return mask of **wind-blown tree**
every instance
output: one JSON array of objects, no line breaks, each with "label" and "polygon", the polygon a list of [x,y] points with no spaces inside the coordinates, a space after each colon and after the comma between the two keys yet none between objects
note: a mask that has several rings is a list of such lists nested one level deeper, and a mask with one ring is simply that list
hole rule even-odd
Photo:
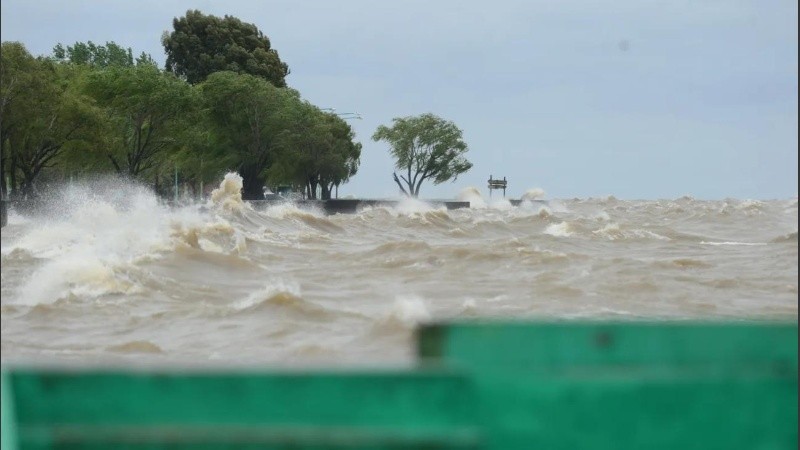
[{"label": "wind-blown tree", "polygon": [[135,65],[147,64],[148,65],[158,65],[149,54],[143,52],[134,60],[132,51],[130,47],[124,48],[112,41],[108,42],[104,45],[98,45],[89,40],[87,43],[77,42],[73,45],[65,48],[60,42],[53,48],[52,59],[58,62],[92,66],[93,67],[103,68],[113,66],[129,67]]},{"label": "wind-blown tree", "polygon": [[263,198],[263,190],[266,180],[266,171],[274,160],[280,145],[280,135],[286,128],[287,117],[284,113],[289,104],[300,101],[297,91],[275,87],[262,78],[249,75],[230,72],[218,72],[211,75],[200,87],[218,145],[225,148],[232,157],[240,175],[243,179],[243,198],[250,200]]},{"label": "wind-blown tree", "polygon": [[7,195],[6,188],[6,180],[11,180],[12,185],[16,187],[16,153],[12,152],[8,142],[11,131],[23,125],[22,120],[25,115],[13,113],[25,106],[24,96],[36,85],[41,83],[36,76],[38,64],[37,60],[31,56],[22,44],[18,42],[2,42],[0,50],[0,175],[2,179],[0,186],[4,199]]},{"label": "wind-blown tree", "polygon": [[218,145],[213,128],[206,111],[199,109],[192,118],[188,118],[192,122],[185,127],[181,136],[185,144],[179,149],[172,153],[172,161],[179,169],[181,183],[188,184],[194,197],[202,196],[209,186],[205,183],[221,179],[230,168],[237,166],[236,155],[223,145]]},{"label": "wind-blown tree", "polygon": [[133,60],[132,51],[130,48],[126,49],[113,42],[107,42],[106,45],[98,45],[89,40],[87,43],[77,42],[72,46],[65,47],[59,42],[53,49],[53,58],[59,62],[69,62],[75,64],[86,65],[98,67],[119,66],[133,66]]},{"label": "wind-blown tree", "polygon": [[172,74],[159,71],[157,67],[147,64],[129,67],[111,67],[91,73],[85,86],[86,92],[94,98],[100,106],[108,111],[115,138],[106,155],[118,173],[135,178],[157,165],[164,152],[178,148],[183,144],[181,132],[193,110],[199,106],[199,100],[192,87]]},{"label": "wind-blown tree", "polygon": [[468,150],[467,144],[463,141],[461,130],[453,123],[431,114],[398,118],[394,118],[392,127],[380,125],[372,137],[374,141],[387,141],[391,147],[391,153],[395,160],[395,167],[401,171],[400,175],[393,173],[394,180],[406,196],[418,197],[421,185],[426,180],[432,180],[435,185],[450,180],[455,181],[460,174],[469,170],[473,165],[463,156]]},{"label": "wind-blown tree", "polygon": [[304,186],[307,198],[316,199],[318,187],[321,200],[330,199],[333,188],[347,181],[357,172],[360,163],[361,143],[354,142],[355,134],[349,125],[337,115],[324,112],[309,103],[303,102],[291,105],[286,115],[288,119],[287,127],[281,135],[279,156],[270,170],[270,179],[274,182],[286,182]]},{"label": "wind-blown tree", "polygon": [[269,39],[253,24],[245,23],[237,18],[227,15],[222,18],[211,15],[205,15],[197,10],[189,10],[184,17],[173,19],[173,32],[162,35],[162,43],[167,54],[166,69],[184,78],[193,85],[202,82],[212,73],[226,71],[247,74],[263,78],[278,87],[286,87],[285,76],[289,74],[288,66],[280,60],[278,53],[272,48]]},{"label": "wind-blown tree", "polygon": [[338,186],[349,181],[357,172],[359,167],[362,144],[354,141],[355,133],[350,126],[340,117],[333,115],[328,115],[330,123],[330,130],[333,140],[330,151],[325,156],[320,163],[321,171],[320,182],[323,199],[330,199],[333,188],[336,187],[338,193]]},{"label": "wind-blown tree", "polygon": [[36,195],[36,181],[43,169],[53,166],[67,149],[90,137],[99,120],[98,113],[80,93],[74,80],[80,73],[59,66],[44,58],[33,58],[19,43],[2,43],[2,93],[0,118],[2,137],[3,174],[9,173],[13,190],[17,190],[17,175],[21,175],[21,196],[32,200]]}]

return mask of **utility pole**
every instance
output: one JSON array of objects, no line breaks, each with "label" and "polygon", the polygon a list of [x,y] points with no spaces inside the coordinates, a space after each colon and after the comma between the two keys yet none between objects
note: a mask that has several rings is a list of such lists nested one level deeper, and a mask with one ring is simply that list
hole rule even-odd
[{"label": "utility pole", "polygon": [[176,205],[178,201],[178,167],[176,162],[175,166],[174,187],[174,201]]},{"label": "utility pole", "polygon": [[200,178],[199,182],[200,192],[200,200],[202,201],[204,197],[203,182],[203,159],[201,155],[200,162]]}]

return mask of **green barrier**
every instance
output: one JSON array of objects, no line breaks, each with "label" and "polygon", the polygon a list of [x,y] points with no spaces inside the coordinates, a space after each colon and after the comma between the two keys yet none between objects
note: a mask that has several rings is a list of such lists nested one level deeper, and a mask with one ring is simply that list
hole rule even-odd
[{"label": "green barrier", "polygon": [[477,368],[505,367],[514,366],[551,369],[561,367],[595,366],[599,367],[617,365],[667,368],[693,366],[740,368],[777,364],[788,364],[790,369],[797,370],[797,323],[693,323],[689,322],[657,323],[590,323],[556,322],[535,323],[523,322],[462,322],[422,326],[418,333],[418,353],[421,358],[434,358]]},{"label": "green barrier", "polygon": [[481,423],[487,432],[487,448],[508,449],[540,448],[553,449],[797,449],[797,339],[797,324],[587,323],[460,323],[422,327],[419,333],[418,353],[421,358],[467,371],[474,376]]},{"label": "green barrier", "polygon": [[3,374],[2,449],[215,449],[219,448],[318,449],[447,449],[797,449],[797,324],[585,323],[486,323],[472,322],[423,326],[418,333],[419,368],[413,370],[356,372],[200,372],[13,369]]},{"label": "green barrier", "polygon": [[16,410],[17,432],[22,449],[112,448],[277,448],[308,449],[331,448],[386,449],[422,448],[467,449],[480,447],[480,437],[472,419],[471,381],[461,376],[437,372],[233,374],[227,373],[210,374],[63,372],[15,370],[9,374]]}]

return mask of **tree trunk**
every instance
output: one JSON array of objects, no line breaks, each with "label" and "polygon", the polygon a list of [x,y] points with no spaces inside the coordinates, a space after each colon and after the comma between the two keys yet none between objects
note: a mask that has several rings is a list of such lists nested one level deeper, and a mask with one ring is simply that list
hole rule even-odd
[{"label": "tree trunk", "polygon": [[264,200],[264,195],[263,188],[265,180],[261,174],[261,170],[253,166],[245,166],[240,168],[240,174],[243,180],[242,196],[243,200]]},{"label": "tree trunk", "polygon": [[404,187],[401,182],[396,173],[393,173],[393,176],[394,180],[402,192],[404,196],[409,196],[409,194]]},{"label": "tree trunk", "polygon": [[17,189],[16,168],[16,155],[13,155],[12,157],[10,166],[8,170],[9,170],[11,182],[11,196],[14,198],[18,197],[19,194]]},{"label": "tree trunk", "polygon": [[322,183],[320,184],[321,188],[321,199],[324,200],[330,200],[331,198],[331,185],[327,183]]}]

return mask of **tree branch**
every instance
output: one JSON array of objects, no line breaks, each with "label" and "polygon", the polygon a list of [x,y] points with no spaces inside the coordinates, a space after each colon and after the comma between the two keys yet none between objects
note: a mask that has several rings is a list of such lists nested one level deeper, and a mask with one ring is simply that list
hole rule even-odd
[{"label": "tree branch", "polygon": [[402,185],[399,179],[398,178],[397,174],[393,172],[393,176],[394,180],[397,184],[405,196],[410,196],[406,190]]}]

